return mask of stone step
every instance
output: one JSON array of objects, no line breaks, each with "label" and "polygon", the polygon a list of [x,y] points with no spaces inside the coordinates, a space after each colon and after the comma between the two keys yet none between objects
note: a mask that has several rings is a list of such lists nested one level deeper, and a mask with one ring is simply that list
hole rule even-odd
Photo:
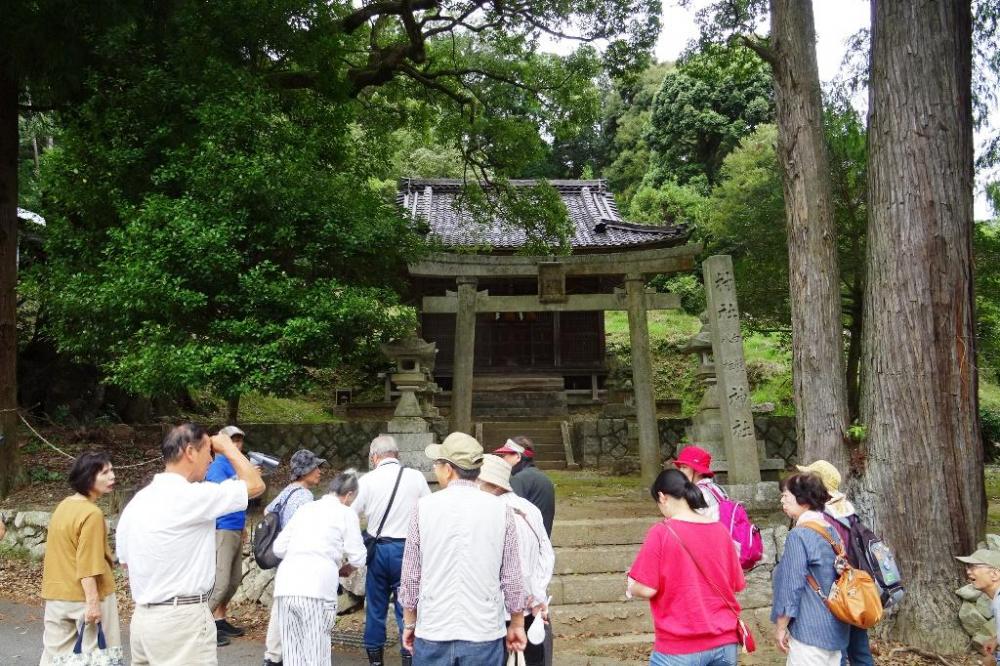
[{"label": "stone step", "polygon": [[561,461],[565,462],[565,451],[561,450],[554,450],[538,451],[536,450],[534,458],[535,462],[550,461]]},{"label": "stone step", "polygon": [[657,520],[654,516],[636,518],[608,518],[604,519],[556,520],[553,527],[552,542],[555,547],[641,544],[648,530]]},{"label": "stone step", "polygon": [[[561,461],[539,461],[536,463],[536,467],[541,470],[564,470],[569,468],[565,460]],[[573,469],[579,469],[578,465]]]},{"label": "stone step", "polygon": [[648,603],[640,599],[627,602],[619,602],[588,604],[552,605],[551,612],[553,632],[560,636],[603,635],[622,634],[638,632],[647,632],[653,629]]},{"label": "stone step", "polygon": [[555,574],[580,574],[626,572],[631,565],[640,547],[637,543],[624,545],[560,547],[555,549]]},{"label": "stone step", "polygon": [[553,576],[548,589],[555,604],[570,604],[620,602],[627,601],[624,595],[625,589],[625,571],[618,573],[564,575]]}]

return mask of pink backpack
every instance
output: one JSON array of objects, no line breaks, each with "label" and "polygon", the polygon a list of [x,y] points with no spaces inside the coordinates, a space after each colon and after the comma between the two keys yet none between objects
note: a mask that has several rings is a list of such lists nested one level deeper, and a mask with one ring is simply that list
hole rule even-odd
[{"label": "pink backpack", "polygon": [[719,503],[719,522],[727,527],[736,550],[743,571],[749,571],[762,559],[764,550],[762,538],[759,528],[751,522],[747,513],[742,503],[728,498],[724,491],[714,483],[708,483],[698,488],[706,488],[715,496]]}]

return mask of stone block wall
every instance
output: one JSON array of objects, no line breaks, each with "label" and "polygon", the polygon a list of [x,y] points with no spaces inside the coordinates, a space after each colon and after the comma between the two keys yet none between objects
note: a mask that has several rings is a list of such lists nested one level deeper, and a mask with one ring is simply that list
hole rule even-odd
[{"label": "stone block wall", "polygon": [[[609,470],[619,473],[629,473],[638,467],[638,437],[634,420],[623,418],[601,418],[582,420],[573,423],[572,434],[574,450],[578,461],[585,467]],[[795,417],[769,416],[755,416],[757,438],[763,440],[768,457],[781,458],[789,465],[795,463],[796,449]],[[672,459],[681,446],[691,420],[686,418],[662,418],[657,421],[662,459]]]},{"label": "stone block wall", "polygon": [[292,454],[298,449],[305,448],[328,460],[333,469],[352,467],[366,469],[368,445],[373,438],[386,430],[387,424],[381,421],[355,421],[350,422],[323,424],[253,424],[242,426],[247,435],[246,449],[268,453],[280,458],[286,463]]},{"label": "stone block wall", "polygon": [[26,551],[32,559],[40,560],[44,557],[47,534],[51,513],[40,511],[30,511],[0,510],[0,520],[5,524],[7,531],[4,539],[0,541],[0,548]]}]

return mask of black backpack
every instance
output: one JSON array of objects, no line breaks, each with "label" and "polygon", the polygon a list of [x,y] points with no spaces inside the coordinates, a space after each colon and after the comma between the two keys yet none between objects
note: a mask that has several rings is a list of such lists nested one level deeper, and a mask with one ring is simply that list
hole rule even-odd
[{"label": "black backpack", "polygon": [[848,531],[849,539],[846,550],[850,565],[870,574],[878,586],[883,609],[887,610],[899,603],[905,594],[905,589],[901,582],[901,575],[893,553],[885,543],[854,514],[844,518],[835,518],[828,514],[824,514],[828,521],[835,521]]},{"label": "black backpack", "polygon": [[254,532],[252,547],[254,558],[260,569],[271,569],[277,567],[281,560],[273,553],[273,546],[276,539],[281,530],[281,523],[280,518],[285,506],[292,495],[299,490],[306,490],[301,487],[290,492],[280,504],[276,505],[274,511],[267,513],[257,525]]}]

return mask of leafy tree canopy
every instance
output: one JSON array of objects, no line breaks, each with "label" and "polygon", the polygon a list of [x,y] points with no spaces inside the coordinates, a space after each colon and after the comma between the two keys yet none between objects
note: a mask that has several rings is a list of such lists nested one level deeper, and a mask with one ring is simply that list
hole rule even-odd
[{"label": "leafy tree canopy", "polygon": [[682,58],[675,70],[666,75],[654,101],[646,141],[653,153],[647,178],[653,186],[671,178],[681,184],[691,184],[704,190],[717,183],[724,158],[738,143],[741,138],[751,133],[758,125],[771,121],[774,116],[772,77],[769,66],[750,50],[739,46],[706,45],[702,50]]}]

